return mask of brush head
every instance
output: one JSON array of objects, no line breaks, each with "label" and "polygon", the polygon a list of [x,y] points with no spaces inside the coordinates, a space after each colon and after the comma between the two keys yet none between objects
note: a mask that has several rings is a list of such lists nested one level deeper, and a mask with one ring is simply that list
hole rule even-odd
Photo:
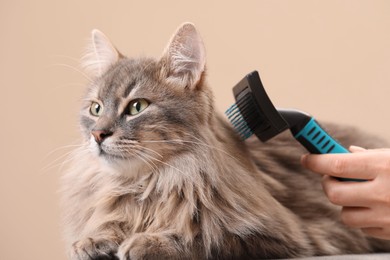
[{"label": "brush head", "polygon": [[273,105],[265,91],[257,71],[253,71],[244,77],[233,89],[233,91],[236,102],[225,112],[228,118],[236,130],[243,139],[247,139],[254,133],[260,140],[264,142],[278,134],[289,128],[289,125],[279,113]]}]

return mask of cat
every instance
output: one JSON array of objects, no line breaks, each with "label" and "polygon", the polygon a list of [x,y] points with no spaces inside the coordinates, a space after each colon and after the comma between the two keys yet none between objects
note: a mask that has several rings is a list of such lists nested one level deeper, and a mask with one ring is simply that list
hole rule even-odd
[{"label": "cat", "polygon": [[[224,116],[216,111],[212,92],[206,81],[205,52],[203,41],[193,24],[186,23],[179,27],[159,59],[145,58],[128,58],[119,52],[103,33],[94,29],[83,63],[91,78],[80,113],[80,127],[84,142],[74,153],[72,164],[62,178],[62,187],[65,236],[69,250],[69,258],[73,260],[108,259],[132,260],[145,259],[246,259],[289,258],[322,255],[390,251],[390,242],[366,237],[361,231],[344,226],[339,219],[340,208],[329,203],[322,190],[319,176],[302,168],[298,160],[305,151],[287,132],[264,144],[254,136],[243,142]],[[342,128],[336,125],[326,125],[327,129],[345,145],[358,144],[367,147],[383,146],[383,141],[368,136],[355,129]]]}]

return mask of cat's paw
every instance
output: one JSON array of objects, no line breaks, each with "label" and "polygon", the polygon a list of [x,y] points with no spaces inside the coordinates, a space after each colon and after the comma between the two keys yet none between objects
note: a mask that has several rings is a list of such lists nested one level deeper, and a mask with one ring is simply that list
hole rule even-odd
[{"label": "cat's paw", "polygon": [[118,248],[118,244],[116,242],[104,239],[99,239],[85,238],[87,239],[80,240],[76,242],[72,245],[71,254],[71,259],[74,260],[118,260],[116,253]]},{"label": "cat's paw", "polygon": [[158,234],[137,233],[130,238],[124,241],[120,246],[118,250],[118,255],[120,260],[146,260],[169,259],[186,259],[183,254],[183,250],[180,250],[180,243],[170,236]]}]

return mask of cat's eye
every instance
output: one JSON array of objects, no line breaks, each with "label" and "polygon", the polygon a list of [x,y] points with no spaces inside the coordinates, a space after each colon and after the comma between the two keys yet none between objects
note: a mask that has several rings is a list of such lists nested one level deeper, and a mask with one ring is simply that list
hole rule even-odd
[{"label": "cat's eye", "polygon": [[136,99],[130,102],[129,104],[127,113],[130,115],[136,115],[140,113],[146,109],[149,105],[150,104],[147,100],[140,98],[142,99]]},{"label": "cat's eye", "polygon": [[90,107],[90,111],[91,115],[96,116],[98,117],[102,115],[103,111],[103,108],[101,104],[100,106],[100,104],[96,102],[92,102],[91,106]]}]

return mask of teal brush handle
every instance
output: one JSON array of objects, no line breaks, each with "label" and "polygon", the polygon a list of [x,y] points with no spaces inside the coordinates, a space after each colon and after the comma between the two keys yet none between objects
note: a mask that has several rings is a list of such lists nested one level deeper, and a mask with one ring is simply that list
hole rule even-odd
[{"label": "teal brush handle", "polygon": [[[342,153],[348,153],[350,152],[335,140],[318,124],[314,118],[311,118],[309,122],[296,134],[294,136],[310,153],[317,154]],[[360,179],[340,178],[336,178],[342,181],[366,181]]]},{"label": "teal brush handle", "polygon": [[314,118],[311,118],[309,122],[294,136],[310,153],[318,154],[339,153],[349,153],[349,151],[341,145],[335,140],[318,124]]}]

